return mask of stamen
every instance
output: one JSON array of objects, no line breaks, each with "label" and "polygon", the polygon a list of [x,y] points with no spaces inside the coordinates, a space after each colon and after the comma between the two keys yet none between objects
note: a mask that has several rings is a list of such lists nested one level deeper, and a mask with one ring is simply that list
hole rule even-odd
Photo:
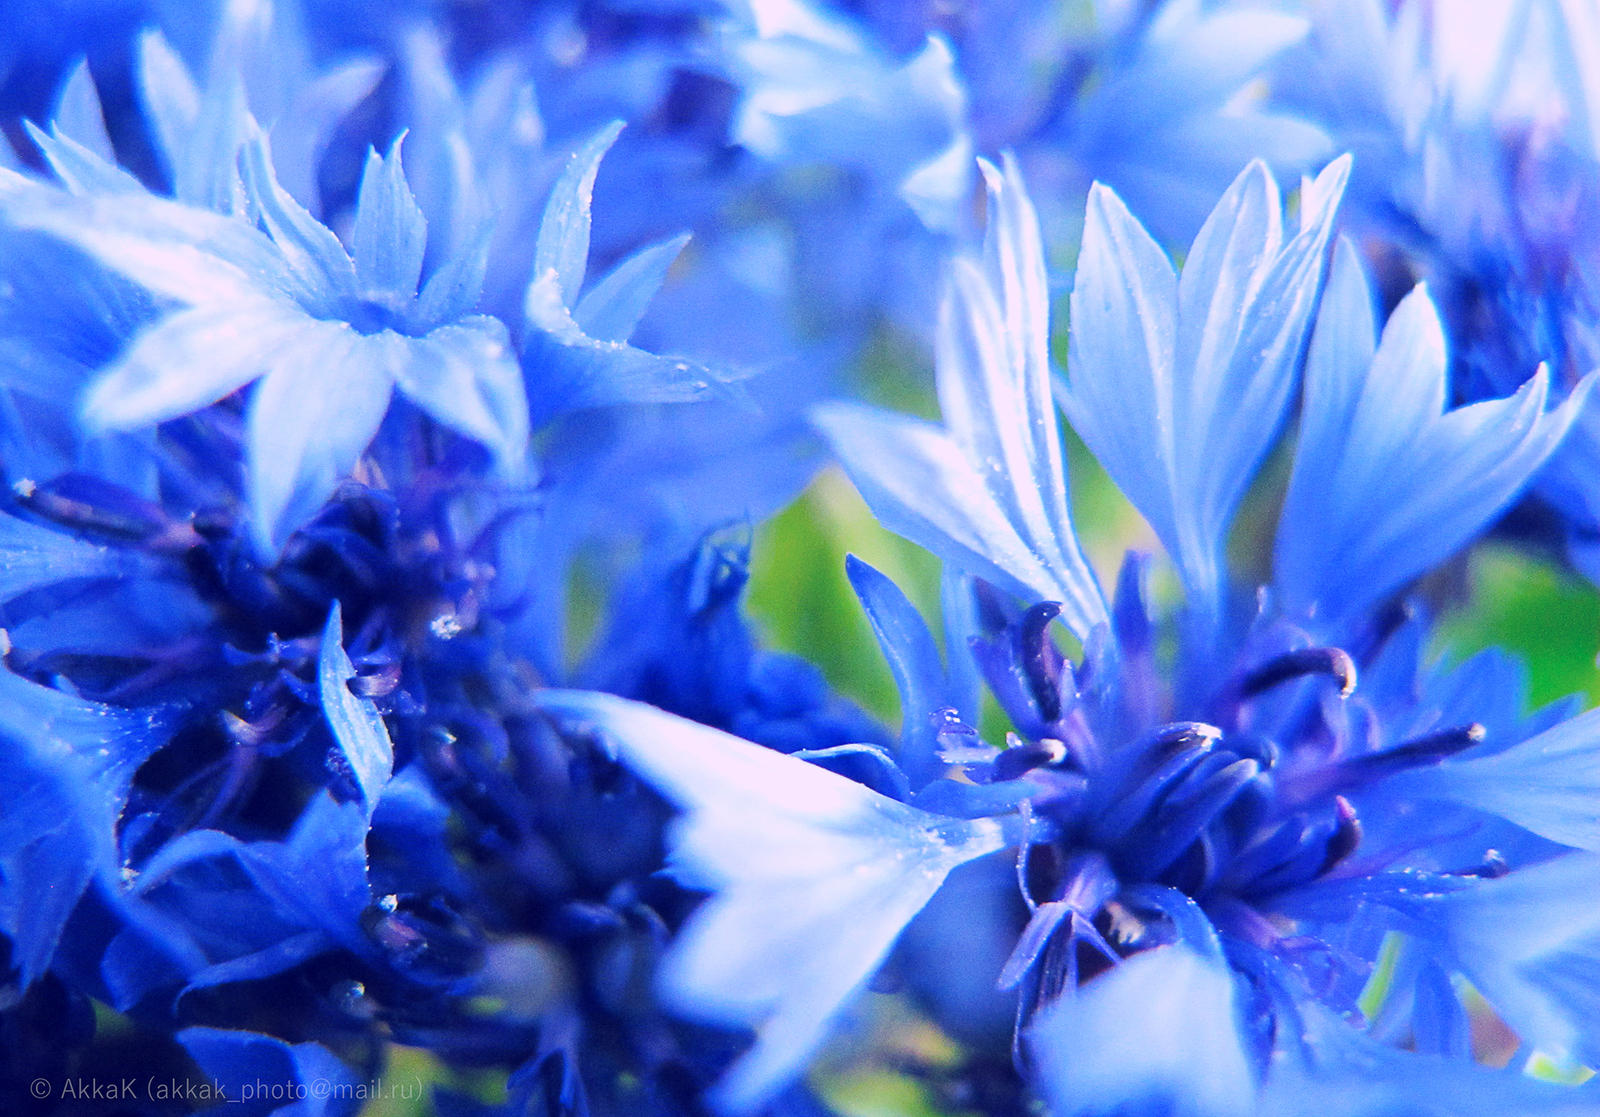
[{"label": "stamen", "polygon": [[1255,760],[1235,758],[1226,751],[1208,758],[1191,772],[1162,806],[1155,826],[1135,854],[1133,871],[1140,876],[1155,876],[1170,866],[1195,839],[1198,835],[1244,788],[1261,770]]},{"label": "stamen", "polygon": [[1047,724],[1057,721],[1062,715],[1061,685],[1062,657],[1051,641],[1047,631],[1048,625],[1060,614],[1062,606],[1056,602],[1042,602],[1029,607],[1025,612],[1017,629],[1019,659],[1028,683],[1030,693],[1038,708],[1042,720]]},{"label": "stamen", "polygon": [[1067,755],[1066,747],[1061,741],[1045,738],[1035,742],[1020,742],[1014,735],[1008,734],[1008,747],[993,761],[993,779],[998,782],[1015,779],[1038,767],[1061,762]]},{"label": "stamen", "polygon": [[1336,823],[1334,832],[1328,840],[1325,857],[1317,875],[1324,875],[1355,851],[1362,838],[1362,829],[1354,807],[1342,796],[1335,796]]},{"label": "stamen", "polygon": [[1027,926],[999,976],[998,989],[1007,990],[1018,985],[1049,945],[1063,921],[1069,921],[1070,933],[1067,937],[1068,959],[1078,940],[1086,941],[1114,963],[1118,955],[1093,925],[1093,919],[1116,894],[1119,883],[1102,854],[1090,852],[1075,855],[1068,866],[1058,899],[1036,906]]},{"label": "stamen", "polygon": [[1164,726],[1135,748],[1144,755],[1142,767],[1130,774],[1094,827],[1094,837],[1101,844],[1118,842],[1126,833],[1176,781],[1185,775],[1210,752],[1222,735],[1215,727],[1203,723],[1187,722]]},{"label": "stamen", "polygon": [[1289,652],[1275,657],[1247,674],[1239,684],[1241,698],[1252,698],[1285,682],[1309,675],[1320,674],[1329,676],[1340,684],[1340,698],[1348,698],[1357,685],[1357,671],[1354,661],[1343,649],[1318,647]]},{"label": "stamen", "polygon": [[1072,906],[1062,901],[1051,901],[1039,906],[1034,912],[1002,970],[997,981],[997,988],[1003,991],[1016,987],[1035,963],[1059,925],[1073,913]]},{"label": "stamen", "polygon": [[1341,765],[1341,771],[1355,776],[1362,782],[1401,770],[1434,764],[1483,741],[1487,730],[1479,723],[1470,723],[1423,736],[1378,753],[1352,758]]}]

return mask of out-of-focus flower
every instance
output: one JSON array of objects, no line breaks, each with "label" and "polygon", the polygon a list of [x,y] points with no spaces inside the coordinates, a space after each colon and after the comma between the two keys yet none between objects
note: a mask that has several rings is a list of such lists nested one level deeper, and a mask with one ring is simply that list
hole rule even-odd
[{"label": "out-of-focus flower", "polygon": [[[1591,108],[1600,31],[1590,4],[1486,0],[1462,5],[1400,4],[1390,11],[1375,3],[1313,5],[1315,32],[1286,62],[1279,84],[1282,99],[1319,122],[1357,155],[1349,215],[1363,248],[1379,265],[1391,298],[1413,277],[1429,281],[1452,339],[1451,393],[1462,400],[1510,393],[1545,366],[1557,397],[1574,388],[1600,361],[1594,258],[1600,244],[1592,212],[1600,173]],[[1536,493],[1558,512],[1558,538],[1577,567],[1593,574],[1595,419],[1587,409],[1536,485]]]}]

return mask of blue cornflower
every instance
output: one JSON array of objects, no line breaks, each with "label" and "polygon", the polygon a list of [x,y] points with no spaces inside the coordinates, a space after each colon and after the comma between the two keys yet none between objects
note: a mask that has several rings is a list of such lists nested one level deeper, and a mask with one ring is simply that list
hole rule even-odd
[{"label": "blue cornflower", "polygon": [[[1452,390],[1459,398],[1478,399],[1513,391],[1544,363],[1556,397],[1572,389],[1600,360],[1600,296],[1592,263],[1600,246],[1592,213],[1600,194],[1600,157],[1589,107],[1597,58],[1593,15],[1586,6],[1524,2],[1431,8],[1408,2],[1392,9],[1363,0],[1340,11],[1318,9],[1315,33],[1284,67],[1280,96],[1320,122],[1359,156],[1348,209],[1373,258],[1391,273],[1401,269],[1427,278],[1453,337]],[[1592,540],[1598,518],[1591,499],[1599,445],[1596,416],[1585,412],[1536,484],[1535,493],[1557,511],[1558,532],[1577,568],[1595,573]]]},{"label": "blue cornflower", "polygon": [[[706,1078],[717,1052],[661,1045],[661,1020],[632,972],[655,952],[675,896],[648,883],[663,819],[658,800],[640,788],[619,791],[613,762],[555,740],[530,717],[525,693],[539,672],[516,653],[548,618],[524,607],[542,586],[496,575],[497,549],[528,520],[564,554],[588,526],[557,485],[538,495],[530,431],[560,411],[630,401],[701,397],[718,377],[700,365],[635,349],[627,341],[684,243],[680,236],[632,255],[587,285],[591,187],[619,125],[607,126],[561,165],[553,187],[528,192],[514,216],[534,215],[527,262],[510,322],[479,307],[490,215],[474,209],[436,244],[401,165],[402,140],[369,155],[353,212],[319,218],[279,177],[273,153],[293,129],[292,113],[267,135],[243,109],[230,54],[199,84],[156,35],[142,42],[143,79],[201,116],[157,119],[157,147],[180,197],[158,197],[113,161],[86,70],[73,74],[59,120],[33,134],[61,188],[5,172],[7,389],[0,397],[0,441],[9,488],[0,520],[0,597],[7,637],[0,720],[0,778],[24,809],[0,826],[0,925],[20,998],[6,1025],[60,996],[74,1009],[49,1036],[74,1049],[89,997],[137,1016],[162,1065],[185,1074],[182,1050],[223,1082],[351,1080],[352,1034],[366,1038],[362,1071],[375,1074],[388,1039],[575,1082],[580,1055],[638,1067],[635,1083]],[[718,597],[719,637],[751,678],[726,715],[766,719],[801,751],[876,735],[862,714],[834,700],[808,665],[758,660],[735,616],[737,588]],[[695,435],[682,427],[683,454],[627,439],[629,458],[584,478],[637,494],[664,457],[702,477]],[[553,435],[538,466],[581,471],[584,456]],[[727,493],[718,521],[749,514],[746,502]],[[589,1088],[608,1106],[615,1084],[603,1076]],[[264,982],[300,991],[263,997]]]},{"label": "blue cornflower", "polygon": [[281,187],[273,174],[265,139],[258,134],[245,144],[243,162],[250,204],[266,228],[135,192],[61,199],[18,180],[11,189],[10,216],[73,241],[178,309],[148,326],[86,392],[82,415],[92,430],[132,429],[184,416],[261,379],[251,401],[247,429],[251,508],[258,546],[272,554],[314,514],[372,441],[396,387],[440,422],[490,447],[508,477],[520,472],[526,453],[528,411],[517,357],[503,323],[470,313],[481,279],[481,254],[464,253],[437,270],[419,290],[426,227],[405,184],[397,143],[386,156],[370,156],[348,250]]},{"label": "blue cornflower", "polygon": [[[906,798],[881,794],[708,728],[612,696],[546,691],[539,703],[605,734],[623,759],[685,811],[672,856],[678,877],[712,893],[668,961],[664,988],[682,1012],[757,1028],[757,1040],[714,1095],[725,1112],[752,1111],[795,1075],[910,919],[955,868],[1008,848],[1026,913],[1004,962],[920,947],[940,967],[989,964],[1001,989],[1016,990],[1018,1065],[1059,1115],[1152,1112],[1215,1115],[1303,1112],[1317,1098],[1353,1114],[1432,1105],[1449,1112],[1582,1112],[1594,1096],[1471,1065],[1458,976],[1471,982],[1528,1044],[1558,1060],[1592,1063],[1600,1052],[1584,976],[1596,965],[1593,913],[1571,898],[1592,879],[1600,727],[1565,704],[1523,719],[1520,684],[1494,652],[1453,669],[1424,666],[1425,619],[1405,613],[1407,584],[1481,532],[1557,447],[1582,398],[1545,412],[1542,377],[1511,398],[1445,412],[1443,337],[1425,289],[1412,294],[1377,337],[1369,292],[1351,247],[1341,245],[1311,334],[1347,161],[1302,185],[1300,230],[1285,234],[1273,178],[1257,163],[1240,175],[1202,228],[1179,274],[1109,188],[1092,189],[1073,298],[1068,372],[1056,392],[1086,442],[1155,529],[1178,571],[1187,603],[1170,627],[1148,607],[1144,559],[1132,557],[1107,603],[1073,536],[1050,388],[1045,272],[1036,223],[1015,167],[988,168],[990,229],[982,252],[955,261],[936,346],[945,428],[846,404],[822,409],[819,422],[878,515],[947,561],[948,664],[922,619],[887,579],[856,562],[850,574],[901,685]],[[1221,546],[1235,507],[1295,398],[1309,338],[1300,439],[1278,539],[1276,581],[1248,607],[1228,581]],[[1015,728],[1002,750],[980,741],[966,649]],[[1058,618],[1083,649],[1071,662],[1049,633]]]},{"label": "blue cornflower", "polygon": [[[472,312],[482,286],[486,244],[480,236],[422,280],[427,226],[404,179],[398,139],[387,155],[370,154],[347,249],[277,183],[264,136],[252,135],[241,156],[249,204],[263,226],[151,197],[118,170],[63,143],[49,150],[64,178],[80,159],[99,174],[127,179],[119,193],[63,197],[16,176],[9,180],[9,217],[72,242],[178,310],[156,317],[87,390],[83,419],[95,431],[134,429],[184,416],[261,379],[251,399],[246,434],[251,508],[258,546],[270,555],[311,518],[372,442],[396,388],[433,419],[489,448],[506,481],[523,481],[530,426],[564,410],[637,400],[693,399],[705,395],[717,381],[703,365],[641,351],[624,343],[684,242],[680,237],[632,255],[578,300],[586,266],[590,195],[600,158],[620,127],[613,125],[577,154],[552,192],[540,230],[521,353],[501,319]],[[524,367],[544,385],[532,412],[524,382]]]}]

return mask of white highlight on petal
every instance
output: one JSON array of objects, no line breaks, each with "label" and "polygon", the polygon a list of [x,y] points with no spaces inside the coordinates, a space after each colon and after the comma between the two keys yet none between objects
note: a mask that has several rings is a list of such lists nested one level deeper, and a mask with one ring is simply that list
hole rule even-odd
[{"label": "white highlight on petal", "polygon": [[1206,958],[1180,943],[1137,954],[1057,1003],[1031,1031],[1031,1041],[1054,1117],[1085,1117],[1114,1112],[1159,1112],[1170,1117],[1240,1117],[1253,1111],[1256,1087],[1235,1022],[1233,980],[1224,964]]},{"label": "white highlight on petal", "polygon": [[819,767],[635,702],[599,693],[541,691],[536,699],[545,708],[596,724],[627,764],[688,813],[675,826],[672,858],[681,880],[717,892],[691,919],[662,970],[663,993],[683,1012],[721,1022],[754,1025],[758,1040],[715,1089],[712,1100],[723,1113],[745,1113],[757,1108],[799,1072],[842,1008],[870,978],[907,922],[922,908],[953,868],[1005,844],[997,821],[948,819],[917,810]]}]

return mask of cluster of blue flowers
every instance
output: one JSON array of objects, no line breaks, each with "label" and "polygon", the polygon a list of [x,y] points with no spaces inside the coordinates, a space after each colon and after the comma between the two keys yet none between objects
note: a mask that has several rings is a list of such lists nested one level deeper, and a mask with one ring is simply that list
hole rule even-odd
[{"label": "cluster of blue flowers", "polygon": [[[1436,656],[1437,580],[1489,533],[1600,582],[1600,44],[1593,0],[1104,0],[931,4],[809,0],[405,0],[14,0],[0,50],[0,1112],[353,1115],[404,1069],[434,1082],[412,1111],[450,1117],[843,1117],[854,1111],[812,1061],[880,987],[944,1046],[897,1068],[934,1111],[1000,1117],[1453,1117],[1600,1113],[1600,714],[1572,698],[1530,712],[1523,665],[1495,648],[1458,662]],[[754,528],[837,464],[881,523],[942,563],[937,618],[854,556],[846,574],[899,688],[898,731],[831,689],[818,665],[763,647],[744,610]],[[1074,526],[1060,414],[1148,527],[1161,555],[1130,552],[1107,595]],[[85,1109],[77,1083],[136,1074],[202,1086]],[[941,423],[870,403],[936,399]]]}]

